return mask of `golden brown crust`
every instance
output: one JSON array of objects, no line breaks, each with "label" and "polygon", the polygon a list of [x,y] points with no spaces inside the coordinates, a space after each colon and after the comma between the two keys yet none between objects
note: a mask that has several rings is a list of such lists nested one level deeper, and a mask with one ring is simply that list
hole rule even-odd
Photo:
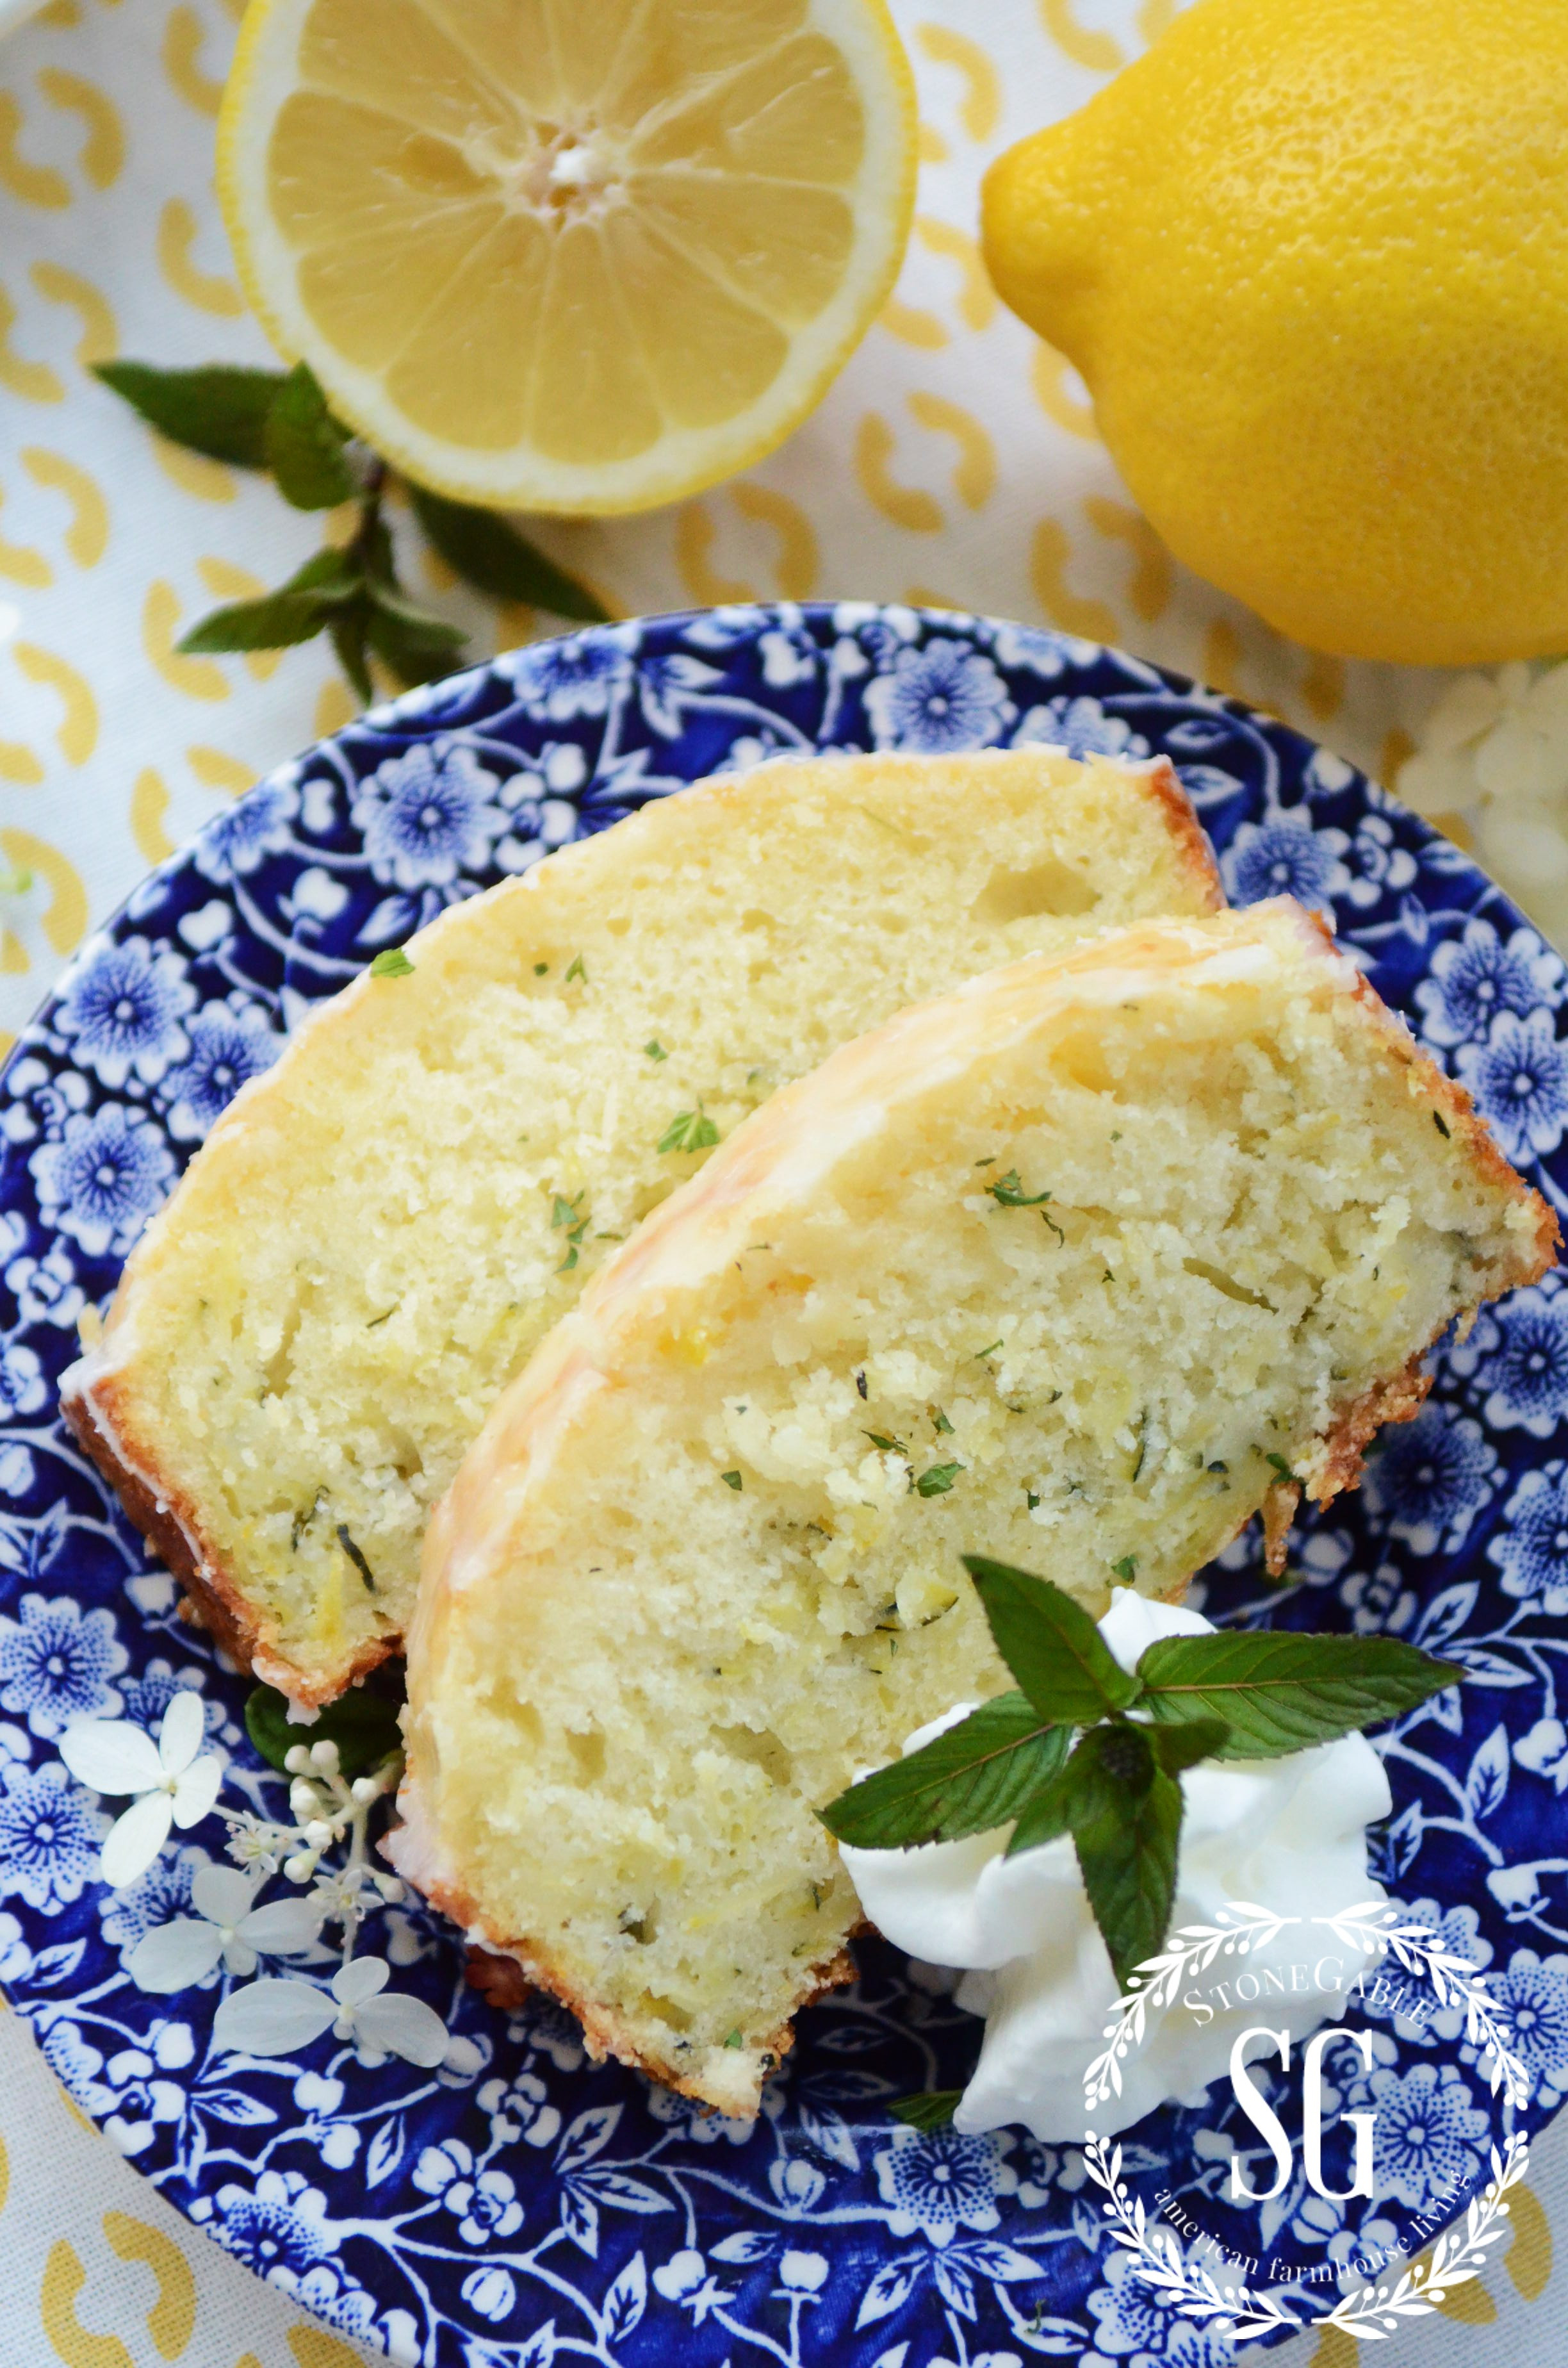
[{"label": "golden brown crust", "polygon": [[1432,1387],[1433,1375],[1425,1369],[1426,1351],[1413,1358],[1403,1371],[1377,1382],[1346,1407],[1324,1437],[1325,1457],[1308,1491],[1315,1502],[1324,1505],[1339,1493],[1359,1486],[1366,1447],[1383,1426],[1413,1420]]},{"label": "golden brown crust", "polygon": [[[1408,1071],[1408,1088],[1430,1106],[1439,1133],[1469,1155],[1483,1184],[1532,1209],[1535,1236],[1528,1249],[1522,1239],[1514,1270],[1494,1277],[1457,1320],[1467,1332],[1481,1305],[1510,1290],[1535,1282],[1555,1263],[1562,1237],[1560,1222],[1548,1202],[1518,1176],[1475,1110],[1471,1096],[1422,1052],[1401,1019],[1392,1013],[1366,975],[1358,970],[1347,990],[1381,1025],[1392,1056]],[[1425,1363],[1431,1349],[1449,1327],[1446,1322],[1400,1372],[1377,1382],[1339,1412],[1322,1440],[1325,1453],[1318,1462],[1305,1493],[1320,1505],[1359,1485],[1366,1449],[1381,1428],[1415,1418],[1433,1383]],[[1271,1492],[1263,1508],[1267,1567],[1273,1577],[1284,1575],[1288,1535],[1302,1490],[1283,1486]],[[1330,954],[1338,955],[1332,931],[1320,913],[1304,915]]]},{"label": "golden brown crust", "polygon": [[1270,1577],[1278,1579],[1283,1576],[1286,1566],[1288,1539],[1302,1491],[1297,1484],[1281,1484],[1268,1489],[1261,1508],[1265,1545],[1265,1565]]},{"label": "golden brown crust", "polygon": [[[61,1412],[67,1428],[116,1493],[128,1519],[167,1566],[184,1591],[182,1617],[211,1635],[219,1649],[243,1671],[251,1672],[268,1660],[269,1639],[240,1587],[202,1547],[199,1517],[192,1501],[176,1487],[156,1487],[131,1456],[134,1433],[129,1422],[117,1418],[112,1374],[81,1392],[62,1394]],[[325,1705],[401,1648],[401,1636],[389,1633],[358,1654],[337,1681],[312,1685],[305,1672],[290,1669],[288,1691],[292,1701],[316,1708]]]},{"label": "golden brown crust", "polygon": [[[666,2088],[722,2112],[724,2105],[706,2094],[696,2078],[683,2079],[673,2068],[641,2053],[616,2013],[585,1996],[552,1963],[548,1952],[526,1940],[504,1941],[487,1932],[483,1942],[470,1938],[466,1972],[467,1980],[499,2012],[517,2012],[531,1989],[555,1997],[581,2023],[587,2053],[596,2062],[610,2056],[643,2072]],[[457,1884],[432,1879],[419,1885],[426,1898],[470,1935],[484,1928],[478,1904]],[[846,1950],[840,1948],[830,1960],[805,1969],[813,1978],[812,1987],[802,1993],[795,2010],[856,1978],[857,1970]],[[787,2021],[760,2043],[770,2069],[793,2047],[793,2021]]]},{"label": "golden brown crust", "polygon": [[[1354,973],[1346,991],[1380,1023],[1392,1057],[1410,1071],[1410,1090],[1427,1099],[1446,1139],[1460,1141],[1471,1154],[1483,1181],[1517,1202],[1533,1205],[1536,1221],[1535,1249],[1516,1272],[1500,1278],[1477,1298],[1476,1306],[1507,1290],[1535,1281],[1554,1264],[1563,1238],[1558,1218],[1542,1196],[1528,1186],[1506,1159],[1466,1090],[1421,1051],[1403,1020],[1392,1012],[1365,973],[1351,964]],[[1301,910],[1301,916],[1321,939],[1325,951],[1343,962],[1331,928],[1320,912]]]},{"label": "golden brown crust", "polygon": [[[664,2087],[720,2111],[694,2082],[679,2079],[670,2069],[642,2055],[622,2038],[606,2035],[614,2021],[585,2007],[569,1987],[530,1968],[536,1961],[472,1943],[466,1952],[465,1979],[498,2014],[519,2012],[532,1991],[543,1991],[565,2006],[583,2025],[588,2053],[597,2061],[608,2055],[641,2070]],[[858,1970],[846,1947],[822,1966],[812,1968],[817,1976],[814,1987],[799,2000],[796,2012],[857,1978]],[[792,2019],[766,2038],[763,2050],[777,2065],[792,2049],[794,2033]],[[869,1933],[875,1929],[863,1918],[855,1930]],[[597,2035],[590,2022],[600,2025]]]},{"label": "golden brown crust", "polygon": [[1171,837],[1179,848],[1181,860],[1191,879],[1202,888],[1207,912],[1225,910],[1226,899],[1212,847],[1188,795],[1168,758],[1160,757],[1149,770],[1149,783],[1156,803],[1163,808]]}]

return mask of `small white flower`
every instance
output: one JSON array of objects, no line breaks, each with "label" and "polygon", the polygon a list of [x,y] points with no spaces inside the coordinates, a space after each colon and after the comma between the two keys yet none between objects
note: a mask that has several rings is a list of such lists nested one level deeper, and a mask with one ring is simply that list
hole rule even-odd
[{"label": "small white flower", "polygon": [[365,1911],[364,1890],[371,1878],[369,1870],[361,1862],[351,1861],[340,1869],[326,1870],[319,1874],[309,1896],[323,1919],[340,1922],[361,1916]]},{"label": "small white flower", "polygon": [[245,1875],[234,1868],[210,1864],[197,1871],[191,1885],[197,1918],[174,1919],[151,1930],[131,1952],[126,1964],[132,1978],[143,1990],[169,1994],[204,1981],[222,1961],[232,1975],[244,1976],[255,1973],[259,1954],[287,1953],[309,1948],[319,1934],[323,1917],[312,1899],[290,1898],[261,1907],[254,1907],[255,1889]]},{"label": "small white flower", "polygon": [[231,1994],[219,2008],[213,2033],[221,2047],[256,2056],[283,2056],[312,2043],[331,2027],[336,2038],[352,2043],[367,2061],[377,2064],[390,2052],[427,2069],[442,2062],[449,2035],[440,2017],[421,2001],[404,1995],[381,1996],[391,1973],[385,1958],[365,1957],[345,1964],[333,1977],[330,1994],[301,1979],[264,1977]]},{"label": "small white flower", "polygon": [[222,1763],[213,1753],[199,1754],[205,1733],[204,1705],[199,1692],[181,1689],[165,1710],[156,1747],[144,1730],[128,1721],[77,1720],[73,1722],[59,1742],[60,1756],[74,1777],[102,1795],[136,1797],[111,1827],[102,1849],[102,1879],[113,1888],[121,1890],[144,1873],[156,1859],[174,1824],[185,1830],[200,1822],[211,1810],[222,1782]]},{"label": "small white flower", "polygon": [[294,1830],[258,1817],[248,1812],[239,1812],[228,1818],[230,1837],[226,1850],[236,1864],[258,1876],[269,1876],[278,1871],[284,1854],[293,1847]]}]

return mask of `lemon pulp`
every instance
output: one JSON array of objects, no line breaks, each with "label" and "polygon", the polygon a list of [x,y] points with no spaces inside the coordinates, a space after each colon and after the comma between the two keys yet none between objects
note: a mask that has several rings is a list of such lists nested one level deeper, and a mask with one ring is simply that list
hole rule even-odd
[{"label": "lemon pulp", "polygon": [[419,477],[460,495],[583,511],[642,507],[710,482],[775,444],[815,402],[880,304],[899,265],[912,199],[913,114],[907,69],[881,0],[253,0],[225,105],[220,169],[225,212],[252,301],[285,351],[309,359],[345,416]]}]

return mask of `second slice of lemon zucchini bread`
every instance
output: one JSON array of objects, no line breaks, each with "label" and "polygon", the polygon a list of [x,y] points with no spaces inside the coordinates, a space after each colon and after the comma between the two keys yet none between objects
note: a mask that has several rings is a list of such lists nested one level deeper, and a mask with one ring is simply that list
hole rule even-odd
[{"label": "second slice of lemon zucchini bread", "polygon": [[1221,902],[1208,845],[1167,762],[1132,767],[1037,748],[941,757],[862,757],[776,765],[666,798],[445,916],[411,943],[407,975],[362,978],[310,1019],[272,1070],[236,1098],[129,1262],[101,1340],[66,1378],[65,1415],[234,1655],[302,1702],[323,1702],[397,1645],[414,1598],[424,1521],[501,1388],[613,1247],[767,1094],[884,1017],[985,968],[1147,915],[1205,912]]},{"label": "second slice of lemon zucchini bread", "polygon": [[408,1664],[406,1822],[389,1845],[399,1867],[469,1930],[578,2009],[591,2041],[730,2112],[751,2112],[796,2009],[832,1973],[858,1909],[814,1810],[940,1712],[1008,1686],[960,1553],[979,1552],[1042,1572],[1100,1613],[1117,1579],[1170,1596],[1267,1501],[1281,1530],[1301,1485],[1321,1500],[1351,1483],[1376,1425],[1419,1406],[1422,1352],[1450,1321],[1550,1264],[1558,1229],[1470,1110],[1312,920],[1282,902],[1199,922],[1153,924],[990,974],[846,1047],[759,1112],[619,1252],[500,1402],[432,1522]]}]

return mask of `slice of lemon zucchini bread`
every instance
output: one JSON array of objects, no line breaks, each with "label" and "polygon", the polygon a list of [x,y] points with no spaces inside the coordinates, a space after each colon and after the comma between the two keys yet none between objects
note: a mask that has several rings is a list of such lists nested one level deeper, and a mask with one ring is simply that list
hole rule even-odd
[{"label": "slice of lemon zucchini bread", "polygon": [[1470,1110],[1315,922],[1287,901],[1198,922],[1152,924],[990,973],[846,1046],[752,1117],[611,1261],[499,1402],[431,1523],[410,1650],[404,1823],[387,1845],[399,1868],[470,1931],[576,2009],[592,2043],[733,2114],[751,2113],[797,2007],[834,1975],[858,1903],[814,1810],[956,1701],[985,1698],[1009,1684],[959,1554],[979,1551],[1044,1573],[1100,1613],[1117,1578],[1170,1596],[1259,1508],[1352,1486],[1370,1432],[1420,1404],[1422,1352],[1451,1320],[1551,1264],[1558,1228]]},{"label": "slice of lemon zucchini bread", "polygon": [[1129,766],[1036,748],[943,757],[860,757],[773,765],[665,799],[446,915],[411,943],[407,974],[362,978],[311,1019],[273,1069],[236,1098],[129,1262],[102,1337],[66,1378],[66,1417],[233,1655],[306,1704],[326,1701],[397,1645],[414,1597],[424,1522],[501,1388],[617,1243],[774,1088],[899,1008],[999,962],[1159,912],[1203,913],[1222,903],[1208,844],[1167,762]]}]

